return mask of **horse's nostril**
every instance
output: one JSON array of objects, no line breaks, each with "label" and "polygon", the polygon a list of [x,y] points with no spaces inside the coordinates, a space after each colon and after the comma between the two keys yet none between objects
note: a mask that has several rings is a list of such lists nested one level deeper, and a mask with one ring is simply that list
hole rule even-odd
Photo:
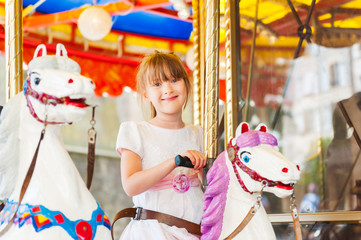
[{"label": "horse's nostril", "polygon": [[300,170],[300,169],[299,165],[296,165],[296,166],[298,170],[299,172]]},{"label": "horse's nostril", "polygon": [[284,168],[283,167],[282,172],[287,173],[288,172],[288,168]]},{"label": "horse's nostril", "polygon": [[73,83],[75,81],[73,79],[69,79],[68,82],[69,83]]},{"label": "horse's nostril", "polygon": [[92,84],[94,84],[94,82],[92,81],[89,82]]}]

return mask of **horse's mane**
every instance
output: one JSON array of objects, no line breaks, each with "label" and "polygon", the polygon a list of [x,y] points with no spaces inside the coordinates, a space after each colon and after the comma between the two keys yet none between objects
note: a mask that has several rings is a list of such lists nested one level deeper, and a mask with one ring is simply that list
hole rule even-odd
[{"label": "horse's mane", "polygon": [[222,230],[223,218],[223,214],[225,209],[227,193],[230,178],[228,169],[226,165],[226,161],[225,150],[217,158],[213,164],[212,168],[208,171],[207,178],[208,186],[205,193],[204,198],[204,213],[202,219],[201,229],[202,235],[201,239],[218,239],[220,235]]},{"label": "horse's mane", "polygon": [[14,188],[17,175],[17,171],[19,162],[19,149],[19,132],[20,114],[21,104],[23,100],[23,95],[20,93],[14,97],[10,99],[3,109],[0,116],[0,199],[3,200],[8,197],[12,192]]}]

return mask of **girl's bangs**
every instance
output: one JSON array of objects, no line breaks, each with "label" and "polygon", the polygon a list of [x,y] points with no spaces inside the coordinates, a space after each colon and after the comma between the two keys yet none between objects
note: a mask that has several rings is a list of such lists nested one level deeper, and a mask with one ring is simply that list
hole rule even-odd
[{"label": "girl's bangs", "polygon": [[159,82],[168,81],[174,79],[187,78],[187,74],[185,77],[184,75],[184,71],[181,66],[173,61],[169,61],[168,59],[159,59],[159,61],[154,61],[151,65],[150,63],[148,69],[147,73],[148,77],[147,77],[149,84],[153,84]]}]

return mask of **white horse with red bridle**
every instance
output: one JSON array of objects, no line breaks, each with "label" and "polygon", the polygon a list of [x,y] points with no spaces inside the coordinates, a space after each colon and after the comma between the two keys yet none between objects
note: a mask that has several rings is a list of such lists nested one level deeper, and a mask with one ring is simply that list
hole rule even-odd
[{"label": "white horse with red bridle", "polygon": [[[265,125],[260,124],[256,130],[250,130],[247,123],[241,123],[237,130],[235,138],[230,141],[226,150],[220,154],[209,171],[207,175],[208,186],[205,192],[204,203],[204,213],[201,224],[202,240],[233,239],[265,240],[276,239],[275,234],[266,212],[260,201],[260,192],[264,191],[272,193],[279,197],[283,197],[290,196],[293,192],[293,186],[300,177],[300,169],[298,165],[286,159],[286,157],[279,152],[277,140],[272,134],[268,133]],[[251,219],[240,232],[233,233],[249,215]],[[251,209],[253,209],[253,216],[250,216]]]},{"label": "white horse with red bridle", "polygon": [[[60,126],[71,122],[80,120],[86,112],[86,98],[93,95],[94,85],[91,79],[85,77],[80,74],[80,66],[74,61],[68,58],[66,50],[62,44],[57,45],[56,55],[48,55],[44,44],[37,46],[33,59],[29,64],[29,73],[24,88],[24,92],[13,97],[5,106],[0,117],[0,198],[6,205],[0,213],[0,239],[67,240],[74,239],[91,240],[95,239],[102,240],[111,239],[110,230],[110,223],[104,212],[87,188],[73,162],[65,148],[60,132]],[[21,198],[20,195],[33,158],[37,159],[29,184]],[[38,155],[34,154],[40,141]],[[43,141],[38,140],[43,133]]]}]

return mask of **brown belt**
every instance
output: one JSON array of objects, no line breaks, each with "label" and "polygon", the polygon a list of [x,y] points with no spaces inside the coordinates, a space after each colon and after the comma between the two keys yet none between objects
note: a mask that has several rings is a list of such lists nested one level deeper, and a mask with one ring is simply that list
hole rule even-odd
[{"label": "brown belt", "polygon": [[126,217],[130,217],[134,220],[142,220],[153,219],[157,220],[161,223],[162,223],[180,228],[185,228],[190,233],[198,235],[202,235],[201,231],[200,230],[200,225],[189,221],[166,214],[150,210],[144,209],[140,207],[136,207],[138,208],[127,208],[120,211],[115,215],[112,225],[111,232],[113,238],[113,227],[115,223],[118,219]]}]

